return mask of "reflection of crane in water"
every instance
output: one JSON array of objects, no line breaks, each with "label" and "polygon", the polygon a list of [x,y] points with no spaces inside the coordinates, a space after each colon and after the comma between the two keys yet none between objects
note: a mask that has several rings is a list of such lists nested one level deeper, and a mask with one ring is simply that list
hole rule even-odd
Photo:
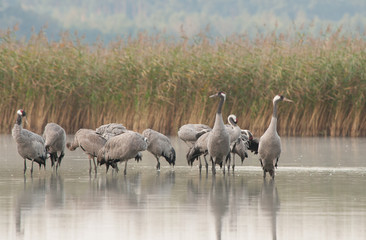
[{"label": "reflection of crane in water", "polygon": [[[25,231],[24,227],[29,225],[31,226],[38,226],[39,222],[31,222],[34,221],[32,215],[35,209],[40,212],[45,209],[54,209],[57,207],[64,207],[64,193],[63,180],[61,176],[57,174],[52,174],[49,179],[43,178],[39,178],[38,181],[29,181],[31,182],[24,181],[24,189],[19,195],[16,199],[15,217],[16,231],[18,236],[24,237]],[[47,221],[48,219],[43,220]]]},{"label": "reflection of crane in water", "polygon": [[270,182],[264,181],[263,182],[261,193],[260,203],[261,209],[265,211],[266,214],[268,214],[271,220],[271,225],[272,239],[277,239],[277,213],[280,207],[280,202],[274,179],[269,181]]},{"label": "reflection of crane in water", "polygon": [[230,195],[226,179],[224,179],[220,178],[217,182],[215,177],[212,181],[212,186],[210,196],[210,200],[211,206],[215,219],[216,239],[219,240],[221,239],[222,227],[222,221],[224,216],[227,212],[229,207],[229,199]]}]

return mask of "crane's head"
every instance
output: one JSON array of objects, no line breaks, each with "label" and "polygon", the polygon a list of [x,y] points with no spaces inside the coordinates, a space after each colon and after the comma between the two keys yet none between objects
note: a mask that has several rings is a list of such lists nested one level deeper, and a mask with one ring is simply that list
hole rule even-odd
[{"label": "crane's head", "polygon": [[232,114],[228,116],[228,120],[229,124],[232,124],[232,122],[235,124],[237,124],[237,117],[233,114]]},{"label": "crane's head", "polygon": [[25,117],[26,116],[26,112],[22,109],[19,109],[17,112],[18,115],[22,117]]},{"label": "crane's head", "polygon": [[281,101],[294,102],[292,100],[288,99],[282,95],[276,95],[273,99],[273,103],[275,103]]},{"label": "crane's head", "polygon": [[223,97],[225,101],[226,97],[226,94],[225,93],[220,91],[220,92],[217,93],[210,96],[210,98],[215,97]]},{"label": "crane's head", "polygon": [[252,134],[249,130],[242,130],[241,133],[245,135],[248,139],[248,140],[252,140],[253,139],[253,135]]}]

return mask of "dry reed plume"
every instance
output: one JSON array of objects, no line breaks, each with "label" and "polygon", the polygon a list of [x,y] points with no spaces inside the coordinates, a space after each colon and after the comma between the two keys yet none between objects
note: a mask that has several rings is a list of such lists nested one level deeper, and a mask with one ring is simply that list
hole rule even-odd
[{"label": "dry reed plume", "polygon": [[296,104],[281,104],[279,111],[279,133],[283,135],[304,136],[366,136],[366,106],[365,102],[366,88],[366,47],[365,36],[348,37],[341,35],[339,30],[333,31],[329,30],[320,37],[293,33],[278,36],[274,34],[260,35],[252,40],[242,35],[235,35],[225,39],[209,39],[203,34],[190,39],[176,39],[158,35],[150,36],[142,33],[136,38],[112,42],[107,46],[98,43],[91,45],[83,44],[80,38],[64,33],[61,40],[55,42],[47,40],[42,31],[27,41],[20,41],[14,38],[12,31],[2,32],[0,42],[0,132],[9,134],[16,118],[16,109],[26,108],[30,125],[25,127],[40,133],[47,122],[57,122],[69,133],[74,133],[80,128],[94,128],[107,122],[121,122],[128,128],[139,131],[149,127],[167,134],[175,135],[180,126],[187,123],[204,123],[212,125],[217,103],[207,97],[218,90],[226,91],[228,97],[224,107],[224,117],[232,113],[237,115],[241,128],[251,129],[256,136],[261,135],[268,126],[272,110],[272,98],[279,92],[294,100]]}]

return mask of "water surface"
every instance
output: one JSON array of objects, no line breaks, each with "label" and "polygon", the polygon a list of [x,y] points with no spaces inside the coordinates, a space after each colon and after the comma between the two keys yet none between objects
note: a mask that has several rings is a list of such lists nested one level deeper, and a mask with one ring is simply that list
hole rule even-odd
[{"label": "water surface", "polygon": [[73,152],[67,151],[60,170],[57,174],[50,169],[49,162],[46,171],[35,168],[32,178],[28,172],[23,176],[23,161],[17,152],[15,144],[10,135],[0,135],[0,236],[4,239],[152,239],[324,239],[366,239],[366,138],[282,138],[283,149],[275,181],[263,180],[262,173],[257,156],[250,154],[242,165],[238,161],[235,172],[224,175],[219,169],[215,177],[210,172],[199,174],[197,163],[192,167],[188,167],[185,159],[186,145],[177,138],[172,138],[177,154],[177,164],[173,171],[163,159],[160,173],[155,170],[156,161],[150,153],[144,152],[142,162],[129,161],[127,175],[123,177],[123,171],[105,174],[105,167],[100,167],[97,175],[89,176],[89,161],[80,149]]}]

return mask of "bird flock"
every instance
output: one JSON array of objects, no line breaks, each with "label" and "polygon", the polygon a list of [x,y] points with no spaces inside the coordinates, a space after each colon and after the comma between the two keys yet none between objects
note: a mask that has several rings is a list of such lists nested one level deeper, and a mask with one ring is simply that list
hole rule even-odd
[{"label": "bird flock", "polygon": [[[130,130],[118,123],[111,123],[103,125],[95,129],[79,129],[74,135],[73,141],[66,143],[66,134],[64,129],[56,123],[47,123],[42,136],[23,128],[22,123],[23,117],[27,122],[25,110],[21,109],[17,111],[16,122],[12,130],[12,135],[16,143],[18,152],[24,161],[24,174],[26,174],[28,159],[32,164],[30,171],[32,176],[34,162],[39,163],[39,168],[46,167],[46,160],[50,158],[51,166],[56,172],[60,166],[65,153],[66,146],[71,152],[79,148],[88,156],[90,168],[88,173],[91,174],[94,166],[95,175],[99,166],[106,165],[106,174],[111,166],[114,171],[119,172],[118,164],[124,162],[124,174],[127,175],[127,160],[134,159],[138,162],[142,160],[142,152],[146,150],[152,154],[157,160],[156,170],[160,171],[160,157],[164,158],[173,168],[176,160],[176,153],[168,137],[152,129],[145,129],[141,134]],[[281,152],[281,141],[277,131],[277,104],[282,101],[294,102],[280,95],[276,95],[273,99],[273,113],[269,127],[259,139],[255,139],[249,130],[243,130],[238,126],[236,116],[232,114],[228,116],[226,125],[223,120],[222,111],[227,96],[223,91],[209,97],[219,99],[213,127],[203,124],[185,124],[178,129],[178,137],[188,145],[188,151],[186,157],[188,165],[192,166],[195,160],[199,161],[199,173],[202,169],[202,156],[205,162],[206,174],[209,170],[209,163],[211,163],[212,174],[216,175],[216,164],[220,167],[225,175],[226,167],[228,171],[235,169],[235,156],[239,155],[242,164],[244,159],[248,157],[248,150],[259,155],[259,161],[263,170],[263,175],[265,179],[267,171],[273,180]]]}]

